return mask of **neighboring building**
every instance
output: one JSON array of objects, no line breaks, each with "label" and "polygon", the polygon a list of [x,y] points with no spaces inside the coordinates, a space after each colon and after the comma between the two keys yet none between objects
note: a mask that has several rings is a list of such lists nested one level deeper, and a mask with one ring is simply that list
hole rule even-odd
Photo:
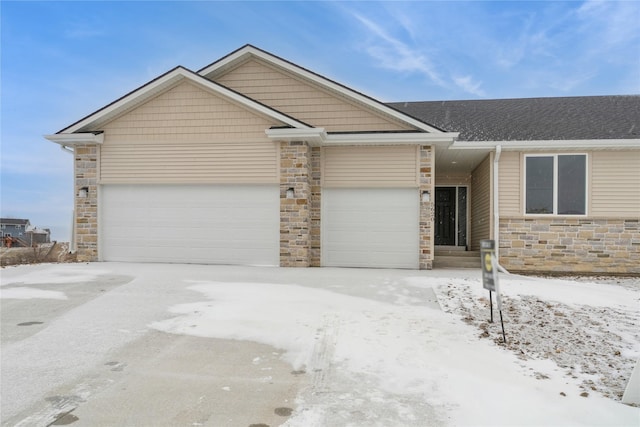
[{"label": "neighboring building", "polygon": [[[75,241],[79,260],[320,266],[412,268],[431,269],[437,246],[474,250],[482,239],[500,238],[500,263],[512,270],[640,273],[640,96],[385,104],[248,44],[196,73],[179,66],[46,139],[73,149],[75,160]],[[566,101],[571,109],[557,107]]]},{"label": "neighboring building", "polygon": [[33,227],[28,219],[4,218],[0,218],[0,229],[2,240],[2,244],[6,245],[6,237],[12,237],[12,246],[31,246],[35,244],[50,243],[50,230]]},{"label": "neighboring building", "polygon": [[32,228],[29,219],[5,218],[0,218],[0,231],[3,238],[7,236],[17,238],[24,239],[25,234],[26,236],[27,229]]},{"label": "neighboring building", "polygon": [[50,229],[46,228],[42,229],[35,227],[27,231],[26,236],[24,240],[32,246],[37,244],[50,243]]}]

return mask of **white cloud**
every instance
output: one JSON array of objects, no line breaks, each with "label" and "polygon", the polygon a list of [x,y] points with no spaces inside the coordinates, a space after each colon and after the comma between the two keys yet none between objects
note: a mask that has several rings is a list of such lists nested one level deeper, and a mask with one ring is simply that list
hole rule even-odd
[{"label": "white cloud", "polygon": [[630,46],[632,54],[638,60],[638,41],[640,37],[640,27],[638,23],[640,19],[640,6],[635,2],[610,2],[591,0],[581,5],[574,13],[581,25],[580,31],[591,40],[590,46],[593,51],[606,53],[612,49],[622,46]]},{"label": "white cloud", "polygon": [[469,75],[465,76],[453,76],[452,79],[457,86],[462,89],[466,92],[475,95],[479,97],[485,97],[486,95],[483,89],[481,89],[482,82],[474,81],[473,77]]},{"label": "white cloud", "polygon": [[596,73],[592,71],[584,71],[582,72],[575,72],[568,75],[558,75],[552,76],[549,80],[548,86],[554,89],[558,90],[562,92],[570,92],[575,88],[587,82],[594,77],[595,77]]},{"label": "white cloud", "polygon": [[366,50],[371,56],[379,61],[382,67],[396,71],[413,73],[416,72],[423,74],[431,81],[440,86],[446,86],[446,84],[435,69],[429,57],[420,48],[412,47],[392,36],[379,25],[371,20],[359,14],[354,14],[354,16],[359,22],[365,26],[374,37],[374,41],[370,43]]}]

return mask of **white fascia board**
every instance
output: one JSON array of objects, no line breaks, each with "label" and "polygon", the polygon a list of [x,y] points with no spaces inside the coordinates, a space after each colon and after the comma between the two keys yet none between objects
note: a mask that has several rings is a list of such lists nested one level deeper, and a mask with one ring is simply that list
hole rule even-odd
[{"label": "white fascia board", "polygon": [[361,133],[329,134],[322,128],[299,129],[285,128],[267,129],[265,132],[270,139],[281,141],[305,141],[314,146],[362,145],[396,145],[415,144],[438,145],[442,144],[449,145],[456,139],[459,133],[445,133],[433,134],[424,132],[406,133]]},{"label": "white fascia board", "polygon": [[255,101],[243,96],[238,93],[217,84],[193,72],[182,67],[177,68],[158,78],[93,114],[78,122],[71,127],[64,130],[64,133],[72,133],[90,124],[110,115],[116,115],[121,111],[125,111],[129,108],[142,100],[147,99],[157,94],[181,80],[186,79],[217,94],[221,95],[234,102],[245,106],[257,112],[294,127],[307,127],[309,126]]},{"label": "white fascia board", "polygon": [[89,144],[102,144],[104,140],[104,133],[97,133],[89,132],[87,133],[70,133],[47,135],[44,136],[46,139],[59,144],[64,147],[67,146],[71,146]]},{"label": "white fascia board", "polygon": [[543,140],[521,141],[455,141],[448,149],[493,149],[497,146],[501,146],[503,151],[549,150],[556,149],[640,149],[640,139],[595,139],[593,140]]},{"label": "white fascia board", "polygon": [[387,106],[382,103],[357,92],[294,64],[249,45],[211,65],[199,71],[200,75],[204,76],[228,65],[248,55],[252,55],[282,68],[294,74],[298,75],[319,85],[340,93],[349,98],[357,100],[357,101],[381,112],[404,122],[421,130],[432,133],[444,133],[444,132],[425,123]]},{"label": "white fascia board", "polygon": [[179,67],[133,91],[116,101],[88,116],[62,131],[66,134],[76,132],[84,127],[105,117],[116,115],[119,111],[123,111],[130,107],[133,103],[138,102],[142,99],[148,98],[159,92],[163,89],[172,85],[179,80],[185,77],[184,69]]}]

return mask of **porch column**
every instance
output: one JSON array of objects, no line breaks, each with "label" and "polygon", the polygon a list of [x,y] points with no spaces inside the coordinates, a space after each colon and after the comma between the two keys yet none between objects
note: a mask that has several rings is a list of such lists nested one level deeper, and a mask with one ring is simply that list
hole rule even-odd
[{"label": "porch column", "polygon": [[296,142],[282,142],[280,149],[280,267],[309,267],[310,263],[310,208],[309,204],[310,196],[310,148],[306,142],[294,141]]},{"label": "porch column", "polygon": [[[432,146],[420,146],[420,166],[419,170],[420,178],[419,190],[420,204],[420,224],[419,231],[420,235],[419,240],[420,247],[419,260],[419,269],[432,269],[433,265],[434,235],[434,206],[435,200],[434,169],[434,151]],[[429,200],[427,201],[421,196],[426,190],[429,194]]]},{"label": "porch column", "polygon": [[78,262],[98,261],[98,254],[97,235],[98,231],[97,214],[98,209],[97,196],[97,161],[98,149],[96,144],[77,145],[74,150],[75,155],[74,164],[74,182],[75,216],[74,220],[76,230],[75,237]]}]

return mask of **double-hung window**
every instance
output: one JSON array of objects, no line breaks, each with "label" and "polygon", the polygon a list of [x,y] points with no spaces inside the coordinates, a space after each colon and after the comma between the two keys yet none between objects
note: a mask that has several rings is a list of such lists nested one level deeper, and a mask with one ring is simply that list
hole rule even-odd
[{"label": "double-hung window", "polygon": [[559,154],[557,155],[525,155],[525,214],[574,215],[586,215],[587,189],[587,154]]}]

